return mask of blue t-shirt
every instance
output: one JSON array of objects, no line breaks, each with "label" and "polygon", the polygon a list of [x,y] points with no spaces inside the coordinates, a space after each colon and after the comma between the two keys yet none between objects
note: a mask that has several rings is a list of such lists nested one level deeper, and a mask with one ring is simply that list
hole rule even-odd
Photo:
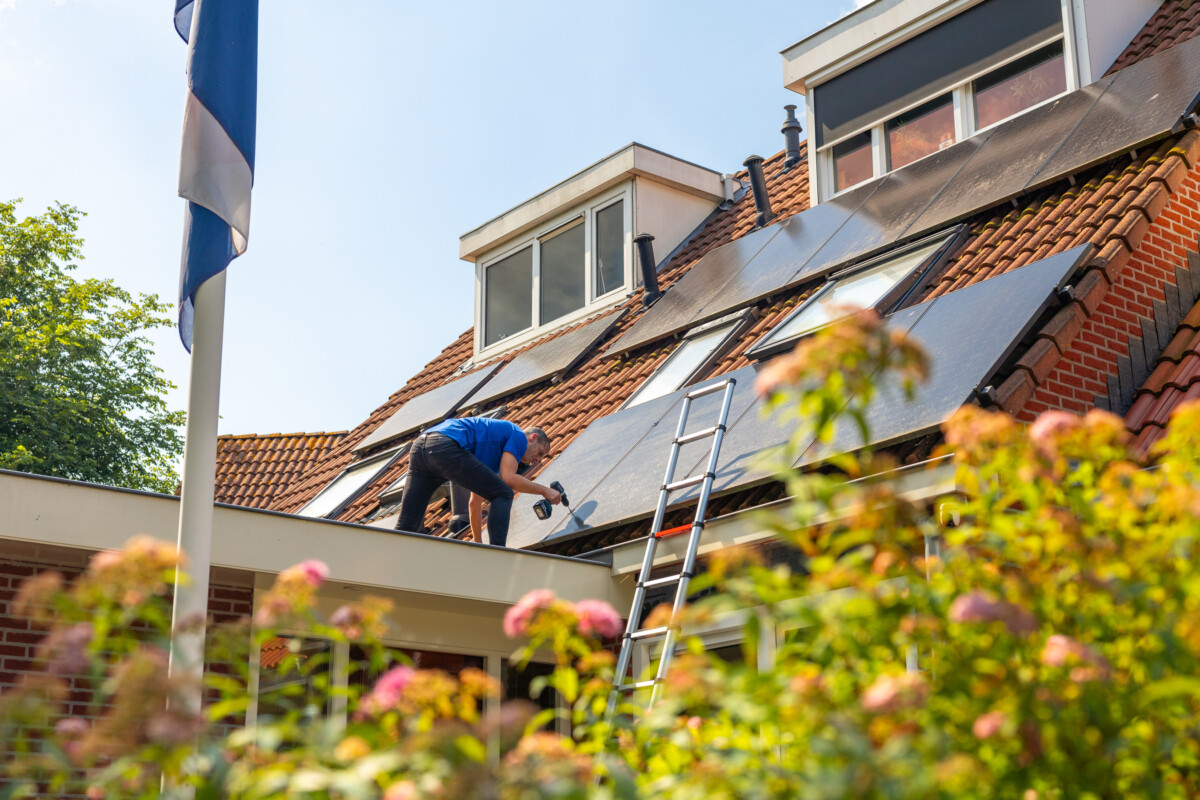
[{"label": "blue t-shirt", "polygon": [[506,452],[512,453],[519,464],[525,454],[528,444],[527,436],[517,424],[508,421],[483,417],[468,417],[447,420],[429,429],[430,433],[441,433],[468,450],[486,466],[498,473],[502,454]]}]

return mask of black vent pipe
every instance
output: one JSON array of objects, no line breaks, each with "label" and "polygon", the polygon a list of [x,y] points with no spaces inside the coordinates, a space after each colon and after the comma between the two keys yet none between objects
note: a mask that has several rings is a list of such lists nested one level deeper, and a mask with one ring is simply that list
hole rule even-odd
[{"label": "black vent pipe", "polygon": [[745,160],[744,165],[748,170],[757,212],[755,223],[755,227],[763,227],[770,223],[775,217],[771,209],[762,166],[763,158],[757,155],[753,155]]},{"label": "black vent pipe", "polygon": [[652,243],[654,239],[654,235],[643,233],[634,237],[641,269],[644,287],[642,302],[644,306],[649,307],[663,294],[658,287],[656,264],[654,259]]},{"label": "black vent pipe", "polygon": [[785,105],[787,116],[781,130],[785,137],[786,146],[785,169],[789,170],[799,162],[801,157],[800,150],[800,135],[802,128],[795,114],[797,106],[793,104]]}]

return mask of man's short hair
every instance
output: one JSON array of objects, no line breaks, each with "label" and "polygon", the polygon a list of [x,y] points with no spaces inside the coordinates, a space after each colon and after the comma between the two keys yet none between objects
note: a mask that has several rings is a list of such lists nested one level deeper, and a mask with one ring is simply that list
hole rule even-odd
[{"label": "man's short hair", "polygon": [[542,428],[538,427],[530,427],[523,430],[528,435],[534,435],[534,441],[548,450],[551,446],[551,442],[550,438]]}]

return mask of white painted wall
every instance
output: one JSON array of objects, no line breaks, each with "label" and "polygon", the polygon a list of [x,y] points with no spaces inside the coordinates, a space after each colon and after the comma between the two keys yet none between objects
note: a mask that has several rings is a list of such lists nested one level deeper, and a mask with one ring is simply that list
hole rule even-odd
[{"label": "white painted wall", "polygon": [[1081,67],[1086,66],[1091,75],[1080,75],[1085,83],[1094,82],[1104,75],[1162,3],[1157,0],[1072,0],[1075,19],[1076,44],[1081,58]]},{"label": "white painted wall", "polygon": [[[638,178],[635,182],[635,210],[633,234],[650,233],[655,237],[653,244],[655,259],[659,263],[694,230],[718,205],[710,198],[702,198],[645,178]],[[634,257],[635,274],[634,279],[635,284],[640,281],[640,268],[636,263],[636,251]]]}]

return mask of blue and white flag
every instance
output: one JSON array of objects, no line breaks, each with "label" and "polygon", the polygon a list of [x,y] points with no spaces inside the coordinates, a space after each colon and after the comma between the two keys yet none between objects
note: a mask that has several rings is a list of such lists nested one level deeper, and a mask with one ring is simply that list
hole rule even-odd
[{"label": "blue and white flag", "polygon": [[233,259],[245,251],[248,238],[255,149],[258,21],[258,0],[175,0],[174,27],[189,46],[187,72],[188,92],[184,116],[178,195],[188,200],[185,220],[180,284],[179,333],[186,349],[191,350],[194,291],[202,284],[225,269]]}]

